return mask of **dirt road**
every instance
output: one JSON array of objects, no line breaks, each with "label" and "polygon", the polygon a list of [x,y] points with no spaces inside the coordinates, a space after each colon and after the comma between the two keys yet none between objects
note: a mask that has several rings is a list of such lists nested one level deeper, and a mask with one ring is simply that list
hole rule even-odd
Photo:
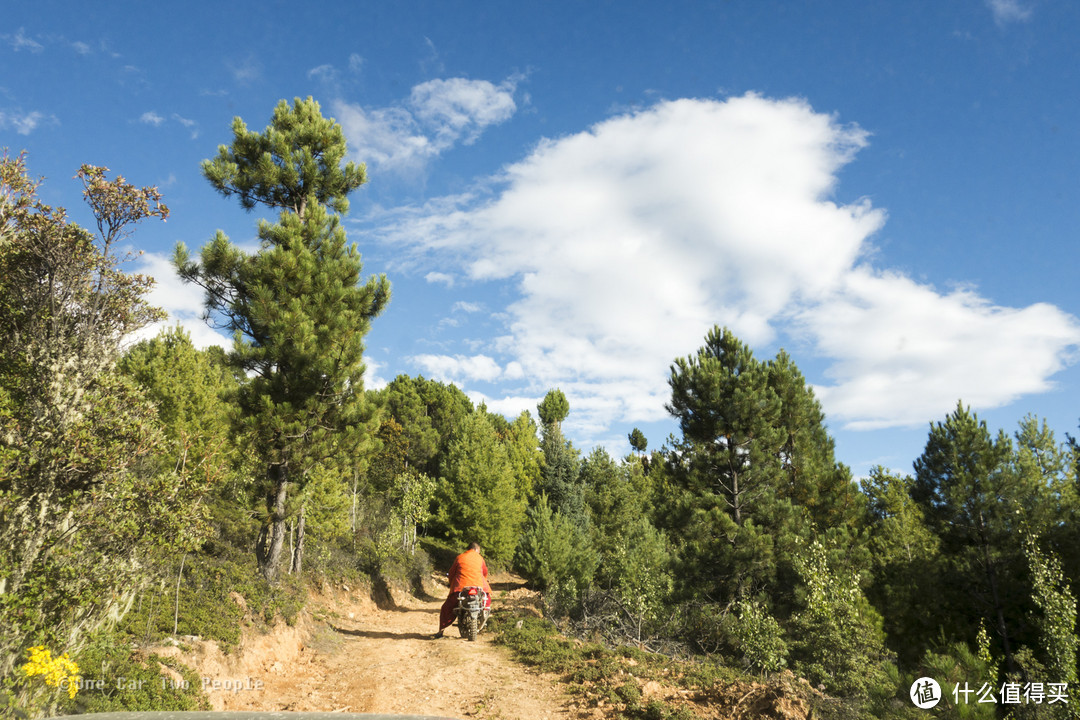
[{"label": "dirt road", "polygon": [[[387,598],[378,605],[354,594],[317,600],[296,636],[301,639],[294,654],[252,643],[243,650],[243,666],[248,680],[241,691],[207,688],[215,709],[271,711],[275,710],[404,713],[462,718],[543,719],[555,720],[574,717],[567,705],[567,699],[553,684],[553,680],[511,661],[507,649],[493,644],[490,635],[482,633],[475,643],[460,638],[455,627],[448,630],[444,639],[432,639],[446,587],[433,578],[430,593],[421,599],[402,594]],[[492,581],[496,608],[528,603],[529,594],[515,577],[493,576]]]}]

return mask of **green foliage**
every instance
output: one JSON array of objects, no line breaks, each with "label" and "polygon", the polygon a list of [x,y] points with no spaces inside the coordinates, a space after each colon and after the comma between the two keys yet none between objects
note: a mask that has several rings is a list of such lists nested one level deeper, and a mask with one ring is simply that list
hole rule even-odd
[{"label": "green foliage", "polygon": [[526,410],[520,414],[500,435],[506,448],[508,457],[512,467],[514,476],[518,482],[518,492],[531,500],[535,495],[543,477],[544,455],[540,448],[536,424]]},{"label": "green foliage", "polygon": [[568,416],[569,410],[569,403],[564,393],[557,388],[548,391],[543,400],[537,405],[538,415],[543,425],[556,425],[560,423]]},{"label": "green foliage", "polygon": [[467,417],[447,452],[435,496],[438,520],[450,540],[460,545],[475,541],[480,543],[494,561],[507,563],[512,559],[524,519],[527,500],[506,451],[485,413],[476,412]]},{"label": "green foliage", "polygon": [[[669,452],[665,473],[670,480],[660,513],[663,525],[677,545],[680,584],[684,597],[726,602],[777,582],[783,563],[789,563],[798,536],[808,532],[806,512],[793,504],[790,478],[785,473],[785,463],[796,463],[790,443],[791,430],[785,423],[784,404],[770,383],[781,376],[753,358],[751,351],[728,331],[714,328],[696,355],[675,360],[669,380],[673,397],[667,408],[678,420],[683,436]],[[809,475],[800,479],[800,484],[813,484],[817,479]]]},{"label": "green foliage", "polygon": [[871,584],[867,594],[882,615],[889,646],[907,668],[918,662],[926,646],[911,639],[935,637],[939,624],[939,609],[936,604],[924,602],[927,597],[941,598],[947,593],[946,588],[941,587],[943,558],[940,551],[940,539],[927,528],[923,508],[913,500],[910,494],[914,481],[911,477],[892,474],[880,467],[875,467],[861,485],[867,500],[871,537],[869,545],[873,559]]},{"label": "green foliage", "polygon": [[380,394],[385,401],[387,411],[403,428],[403,438],[407,443],[407,458],[409,465],[433,477],[438,475],[447,450],[462,426],[467,416],[473,412],[473,405],[459,388],[421,377],[414,378],[404,375],[396,377]]},{"label": "green foliage", "polygon": [[276,107],[270,124],[263,133],[249,132],[241,118],[233,118],[233,144],[219,146],[218,157],[202,162],[202,171],[214,188],[227,197],[237,195],[243,208],[250,210],[261,204],[272,208],[287,209],[302,217],[305,205],[309,200],[325,205],[342,215],[348,212],[347,195],[366,182],[366,167],[349,162],[342,166],[346,153],[346,142],[339,124],[322,116],[318,103],[309,97],[305,100],[295,98],[292,107],[283,99]]},{"label": "green foliage", "polygon": [[236,382],[214,358],[213,353],[196,350],[187,332],[178,326],[162,331],[157,337],[140,342],[128,350],[118,364],[120,372],[134,379],[154,404],[169,450],[162,460],[167,468],[190,469],[212,479],[219,479],[226,470],[226,465],[233,460],[234,446],[230,441],[230,411],[226,401],[230,393],[236,392]]},{"label": "green foliage", "polygon": [[1069,683],[1073,687],[1077,684],[1077,653],[1079,644],[1076,625],[1077,603],[1062,574],[1060,562],[1054,554],[1042,551],[1033,535],[1028,534],[1023,542],[1032,581],[1032,600],[1041,613],[1036,621],[1041,637],[1041,648],[1046,659],[1049,681]]},{"label": "green foliage", "polygon": [[786,666],[786,658],[788,650],[780,623],[770,615],[765,607],[756,600],[738,602],[736,609],[738,614],[731,618],[727,630],[729,641],[741,656],[744,664],[747,668],[768,672],[778,672]]},{"label": "green foliage", "polygon": [[648,443],[647,439],[640,429],[635,427],[632,432],[628,434],[628,440],[632,448],[636,451],[642,453],[646,451]]},{"label": "green foliage", "polygon": [[391,497],[399,511],[402,521],[402,549],[411,553],[415,552],[417,545],[416,526],[425,524],[431,516],[430,506],[435,494],[437,483],[435,479],[413,469],[408,469],[397,476],[396,481],[391,491]]},{"label": "green foliage", "polygon": [[[813,702],[809,688],[803,685],[746,676],[712,659],[675,660],[664,655],[645,652],[633,647],[606,648],[595,643],[569,639],[559,634],[557,628],[547,620],[533,617],[516,617],[496,611],[491,622],[497,643],[509,646],[517,660],[546,672],[558,674],[584,710],[601,707],[605,716],[644,720],[649,718],[688,720],[703,716],[735,717],[748,709],[740,703],[759,688],[765,696],[779,700],[778,707],[797,705],[800,699],[807,704]],[[642,686],[660,684],[673,691],[669,700],[646,699]],[[838,718],[837,714],[815,708],[813,717]]]},{"label": "green foliage", "polygon": [[791,619],[789,632],[794,670],[815,684],[823,683],[828,690],[846,697],[873,698],[891,694],[894,689],[889,682],[880,618],[862,595],[858,575],[831,567],[826,549],[820,542],[815,541],[796,560],[796,567],[804,585],[805,596],[802,610]]},{"label": "green foliage", "polygon": [[915,464],[916,477],[910,493],[925,513],[928,528],[940,539],[944,561],[939,582],[946,591],[940,599],[937,620],[947,631],[949,641],[965,641],[975,635],[979,618],[985,616],[991,623],[1007,666],[1012,666],[1012,654],[1019,643],[1032,641],[1023,621],[1030,598],[1023,583],[1011,580],[1024,576],[1024,560],[1017,539],[1029,500],[1042,494],[1032,478],[1019,475],[1012,469],[1013,448],[1004,432],[992,437],[984,422],[960,404],[943,423],[932,424],[926,448]]},{"label": "green foliage", "polygon": [[4,230],[0,251],[0,682],[10,686],[15,662],[27,647],[42,644],[57,652],[78,653],[92,635],[124,615],[145,578],[145,563],[161,555],[194,547],[204,530],[203,512],[196,501],[205,489],[187,476],[148,462],[163,445],[152,406],[134,384],[114,371],[123,338],[161,315],[144,300],[152,280],[123,273],[112,250],[140,220],[169,214],[155,188],[136,188],[120,178],[106,180],[107,169],[85,166],[78,173],[100,234],[98,238],[67,220],[65,210],[44,205],[36,198],[37,184],[29,180],[23,158],[0,160],[0,225]]},{"label": "green foliage", "polygon": [[219,149],[218,158],[202,163],[205,176],[224,196],[237,195],[246,209],[261,205],[281,211],[277,223],[259,221],[260,252],[250,256],[237,248],[220,231],[193,262],[181,243],[173,259],[181,278],[206,290],[206,312],[235,334],[230,363],[252,377],[236,393],[245,428],[267,470],[267,514],[257,553],[266,579],[276,580],[285,533],[287,488],[291,482],[302,487],[311,468],[340,453],[356,453],[378,424],[377,410],[363,391],[363,338],[390,298],[387,278],[376,276],[361,284],[360,252],[348,243],[337,212],[347,211],[346,195],[365,181],[363,167],[340,164],[347,151],[339,124],[322,116],[318,105],[311,98],[279,104],[265,133],[250,133],[238,117],[234,122],[234,142]]},{"label": "green foliage", "polygon": [[308,481],[295,500],[296,504],[304,506],[305,532],[326,539],[346,537],[350,530],[349,524],[350,496],[340,468],[330,465],[319,465],[312,470]]},{"label": "green foliage", "polygon": [[552,508],[583,531],[587,526],[587,520],[584,495],[584,486],[579,474],[580,468],[579,454],[570,441],[565,439],[558,423],[545,423],[542,428],[541,449],[543,456],[543,465],[538,491],[547,495]]},{"label": "green foliage", "polygon": [[957,685],[978,691],[983,683],[996,684],[995,669],[988,665],[978,652],[973,652],[966,643],[956,642],[937,649],[926,650],[915,674],[911,674],[905,681],[905,688],[918,677],[925,676],[935,678],[942,688],[944,698],[934,710],[935,716],[955,720],[989,720],[996,717],[995,704],[975,702],[978,695],[970,695],[964,703],[964,696],[958,694],[959,703],[955,702],[952,691]]},{"label": "green foliage", "polygon": [[392,485],[396,477],[402,473],[409,465],[410,442],[402,425],[390,417],[383,420],[376,435],[379,442],[379,449],[373,453],[369,463],[367,475],[371,491],[386,492]]},{"label": "green foliage", "polygon": [[208,701],[202,690],[202,679],[193,671],[174,661],[152,655],[140,660],[120,638],[111,636],[100,639],[82,652],[77,659],[83,671],[82,680],[83,688],[60,709],[66,714],[143,711],[207,711],[211,709]]},{"label": "green foliage", "polygon": [[291,625],[296,621],[307,594],[298,576],[288,574],[279,584],[265,584],[247,547],[212,541],[201,552],[190,554],[184,563],[177,596],[177,583],[181,562],[180,558],[167,565],[160,565],[157,580],[141,590],[133,597],[130,611],[117,626],[118,642],[143,646],[159,643],[167,637],[193,635],[217,642],[224,653],[232,653],[238,648],[243,627],[249,624],[266,631],[280,619]]},{"label": "green foliage", "polygon": [[528,512],[528,519],[522,532],[514,562],[516,569],[546,592],[545,600],[551,604],[555,610],[564,612],[575,604],[591,583],[599,558],[592,548],[587,534],[551,507],[545,494],[541,494],[536,503]]},{"label": "green foliage", "polygon": [[671,562],[664,535],[651,524],[647,507],[651,491],[649,479],[644,475],[640,462],[631,462],[617,465],[603,449],[597,449],[582,463],[581,480],[585,487],[593,538],[591,546],[600,554],[593,585],[614,602],[616,611],[608,624],[622,628],[622,639],[640,642],[659,631],[672,587]]}]

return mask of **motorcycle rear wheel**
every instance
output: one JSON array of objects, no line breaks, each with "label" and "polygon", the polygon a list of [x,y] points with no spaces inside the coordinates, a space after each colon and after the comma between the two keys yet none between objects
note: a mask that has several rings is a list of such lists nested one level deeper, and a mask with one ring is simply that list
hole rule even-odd
[{"label": "motorcycle rear wheel", "polygon": [[471,641],[475,641],[477,637],[478,631],[477,618],[470,614],[466,613],[459,620],[458,626],[461,637]]}]

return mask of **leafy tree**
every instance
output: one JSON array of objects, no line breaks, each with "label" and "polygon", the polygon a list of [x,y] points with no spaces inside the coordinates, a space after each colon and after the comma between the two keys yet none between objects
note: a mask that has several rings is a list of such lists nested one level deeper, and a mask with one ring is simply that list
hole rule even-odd
[{"label": "leafy tree", "polygon": [[584,488],[579,477],[580,463],[578,451],[561,431],[561,423],[569,414],[569,405],[564,395],[558,388],[548,392],[544,399],[537,407],[542,424],[540,448],[543,454],[543,464],[539,492],[546,495],[553,510],[580,529],[585,530],[587,521],[584,498]]},{"label": "leafy tree", "polygon": [[768,384],[781,403],[776,423],[783,434],[779,450],[780,470],[783,477],[779,493],[807,511],[810,519],[820,531],[825,532],[832,528],[851,527],[861,520],[864,510],[861,496],[848,468],[835,460],[835,443],[826,430],[824,413],[812,390],[787,353],[781,350],[775,359],[768,363]]},{"label": "leafy tree", "polygon": [[578,451],[563,435],[557,423],[543,426],[541,445],[544,460],[540,485],[540,491],[547,495],[553,508],[568,520],[583,529],[587,521],[584,499],[584,488],[579,476],[580,464]]},{"label": "leafy tree", "polygon": [[628,434],[628,439],[631,446],[634,450],[640,453],[644,453],[646,451],[648,443],[647,439],[640,429],[635,427],[632,432]]},{"label": "leafy tree", "polygon": [[1068,683],[1071,688],[1077,684],[1077,653],[1080,646],[1076,625],[1077,605],[1076,600],[1063,577],[1060,563],[1055,555],[1041,550],[1034,536],[1029,534],[1025,537],[1024,550],[1032,580],[1032,599],[1039,611],[1038,623],[1042,650],[1046,660],[1045,666],[1053,682]]},{"label": "leafy tree", "polygon": [[791,651],[795,670],[815,684],[823,683],[829,691],[845,696],[869,699],[891,694],[894,689],[890,683],[880,618],[863,596],[858,575],[832,565],[825,547],[815,540],[796,560],[796,566],[803,583],[804,606],[790,621]]},{"label": "leafy tree", "polygon": [[400,374],[382,392],[388,412],[402,427],[409,449],[407,460],[410,466],[432,476],[436,476],[448,448],[467,415],[473,411],[472,403],[459,388],[421,377],[414,378]]},{"label": "leafy tree", "polygon": [[407,460],[413,467],[426,468],[439,449],[439,434],[433,424],[429,409],[420,391],[423,382],[422,378],[414,379],[405,375],[400,375],[387,385],[382,394],[386,402],[387,412],[402,429],[409,450]]},{"label": "leafy tree", "polygon": [[1014,432],[1015,450],[1011,459],[1012,471],[1016,476],[1017,486],[1025,492],[1016,498],[1028,528],[1039,535],[1063,521],[1062,513],[1073,498],[1075,487],[1067,446],[1058,443],[1053,432],[1045,421],[1028,414],[1020,421],[1018,429]]},{"label": "leafy tree", "polygon": [[161,331],[157,337],[140,342],[128,350],[118,364],[120,371],[137,381],[154,404],[171,451],[165,460],[172,468],[199,467],[203,472],[216,476],[222,472],[222,466],[231,452],[229,407],[226,403],[227,394],[236,392],[236,382],[213,358],[212,353],[202,352],[195,348],[188,333],[178,326]]},{"label": "leafy tree", "polygon": [[217,158],[203,162],[203,174],[223,196],[237,196],[245,209],[263,206],[280,211],[277,222],[259,221],[260,251],[252,255],[239,250],[219,231],[194,262],[180,243],[173,259],[181,278],[205,288],[207,313],[235,334],[230,363],[253,377],[238,392],[238,404],[253,443],[266,468],[266,518],[256,551],[262,574],[271,582],[277,577],[285,534],[287,490],[291,483],[302,486],[309,471],[321,461],[362,440],[377,422],[376,410],[363,391],[363,340],[373,318],[380,314],[390,297],[386,277],[375,277],[362,284],[360,255],[354,245],[348,245],[337,213],[348,211],[347,195],[366,181],[364,167],[341,162],[347,152],[340,125],[322,116],[317,102],[297,98],[291,106],[282,100],[263,134],[249,132],[241,119],[234,119],[232,145],[220,147]]},{"label": "leafy tree", "polygon": [[1074,593],[1080,592],[1080,483],[1078,483],[1075,450],[1069,443],[1059,444],[1046,422],[1029,415],[1022,419],[1015,434],[1016,450],[1013,462],[1014,471],[1023,481],[1024,487],[1031,487],[1030,494],[1020,499],[1028,529],[1044,539],[1062,563],[1063,572]]},{"label": "leafy tree", "polygon": [[736,615],[729,616],[726,631],[730,644],[742,658],[743,663],[746,667],[766,672],[778,672],[787,665],[788,645],[784,639],[783,629],[778,621],[770,615],[764,604],[755,600],[742,599],[736,605]]},{"label": "leafy tree", "polygon": [[392,416],[384,419],[376,435],[381,447],[371,457],[368,474],[372,492],[387,492],[396,479],[409,465],[409,456],[410,444],[403,428]]},{"label": "leafy tree", "polygon": [[[41,645],[57,654],[77,652],[95,632],[125,613],[145,576],[141,565],[150,553],[193,548],[202,534],[202,512],[193,500],[203,489],[176,472],[144,472],[143,461],[161,447],[153,407],[133,384],[114,370],[124,337],[161,315],[144,299],[152,280],[123,273],[113,249],[140,220],[168,215],[156,188],[136,188],[119,177],[108,181],[105,168],[83,166],[78,173],[100,234],[96,236],[68,220],[64,210],[42,204],[22,157],[0,159],[0,669],[0,684],[10,688],[14,666],[29,647]],[[25,688],[20,700],[24,707],[34,703],[33,690]]]},{"label": "leafy tree", "polygon": [[398,476],[392,494],[393,499],[400,512],[402,525],[402,547],[405,552],[415,553],[417,545],[417,526],[423,525],[431,516],[430,507],[437,485],[436,480],[414,469],[410,468]]},{"label": "leafy tree", "polygon": [[514,476],[518,481],[518,493],[531,500],[534,496],[542,480],[544,456],[540,448],[536,425],[529,413],[524,410],[513,422],[508,424],[502,438],[507,450],[508,458],[513,469]]},{"label": "leafy tree", "polygon": [[671,562],[665,537],[650,523],[648,503],[651,493],[648,480],[639,461],[617,465],[607,452],[598,448],[583,462],[581,471],[593,532],[592,546],[600,556],[593,584],[618,606],[618,624],[626,628],[631,640],[642,642],[647,634],[658,632],[664,608],[672,587]]}]

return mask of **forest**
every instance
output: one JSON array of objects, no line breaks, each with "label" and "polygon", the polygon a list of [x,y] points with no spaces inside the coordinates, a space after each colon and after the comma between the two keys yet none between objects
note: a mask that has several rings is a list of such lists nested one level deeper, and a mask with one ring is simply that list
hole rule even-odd
[{"label": "forest", "polygon": [[[962,401],[944,418],[930,418],[926,446],[908,475],[878,467],[861,480],[837,460],[820,403],[788,353],[762,359],[725,327],[713,327],[694,354],[671,361],[669,410],[680,431],[658,447],[635,429],[626,458],[573,446],[561,427],[574,408],[558,387],[513,420],[474,404],[457,386],[402,374],[377,391],[364,387],[364,338],[392,298],[385,275],[364,276],[359,249],[348,241],[342,221],[350,193],[367,182],[365,166],[348,161],[344,135],[312,99],[280,102],[262,133],[235,119],[231,142],[202,164],[204,178],[225,198],[277,218],[257,221],[258,252],[246,253],[221,232],[195,253],[180,244],[172,260],[180,277],[204,290],[207,320],[234,337],[232,348],[199,350],[178,326],[133,345],[126,338],[164,315],[146,301],[153,279],[124,272],[122,249],[141,223],[167,218],[163,194],[87,164],[77,173],[96,224],[83,228],[41,201],[25,155],[3,155],[0,178],[0,716],[22,717],[133,708],[128,698],[80,694],[72,680],[98,667],[131,677],[160,670],[134,659],[132,646],[174,635],[199,635],[236,645],[239,612],[228,596],[237,592],[268,621],[295,616],[309,586],[330,578],[365,576],[376,582],[417,583],[432,570],[431,547],[456,549],[478,540],[491,565],[517,572],[543,593],[545,612],[567,634],[668,656],[712,658],[754,678],[789,671],[844,702],[844,717],[920,717],[907,695],[916,677],[993,692],[998,702],[941,707],[939,717],[1078,717],[1076,599],[1080,584],[1080,443],[1030,415],[996,434]],[[197,709],[200,698],[164,688],[137,699],[141,709]]]}]

